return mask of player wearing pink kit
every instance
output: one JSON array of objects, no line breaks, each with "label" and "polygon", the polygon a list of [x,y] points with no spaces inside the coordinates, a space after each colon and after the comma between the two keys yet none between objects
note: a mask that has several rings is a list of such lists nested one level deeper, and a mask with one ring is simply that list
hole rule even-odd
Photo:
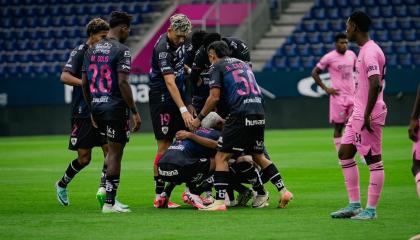
[{"label": "player wearing pink kit", "polygon": [[[353,108],[354,83],[353,78],[353,72],[356,56],[354,52],[347,49],[348,43],[346,34],[340,33],[335,36],[335,49],[323,56],[312,71],[312,76],[317,84],[328,94],[330,95],[330,100],[329,117],[330,123],[334,124],[334,143],[338,152],[341,142],[342,132],[344,125],[351,113]],[[324,69],[329,71],[331,82],[331,87],[327,87],[322,81],[319,75]]]},{"label": "player wearing pink kit", "polygon": [[[343,171],[350,204],[346,207],[330,214],[334,218],[347,218],[363,220],[367,220],[376,218],[376,207],[383,187],[384,179],[384,169],[381,157],[382,133],[382,128],[384,125],[387,112],[386,105],[383,100],[383,88],[385,72],[385,58],[383,53],[379,46],[372,40],[370,40],[368,32],[372,22],[369,16],[359,10],[352,13],[347,22],[347,36],[349,40],[355,42],[360,46],[360,50],[355,67],[355,92],[353,112],[346,127],[338,154]],[[357,165],[354,159],[356,152],[364,156],[370,171],[367,205],[362,211],[360,200],[359,174]]]},{"label": "player wearing pink kit", "polygon": [[420,133],[419,125],[420,111],[420,85],[419,85],[416,99],[411,116],[411,119],[408,131],[409,133],[409,138],[414,142],[412,150],[413,151],[412,155],[413,157],[412,172],[415,179],[418,195],[420,199],[420,143],[419,139]]}]

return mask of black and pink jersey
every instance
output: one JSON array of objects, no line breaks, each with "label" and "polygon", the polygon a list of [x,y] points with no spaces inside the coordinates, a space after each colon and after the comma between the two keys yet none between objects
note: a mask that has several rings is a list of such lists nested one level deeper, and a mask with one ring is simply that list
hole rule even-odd
[{"label": "black and pink jersey", "polygon": [[92,113],[95,117],[104,120],[120,120],[128,115],[128,108],[121,94],[118,81],[118,73],[124,73],[129,74],[131,69],[131,54],[127,46],[124,45],[115,39],[111,39],[107,38],[100,41],[87,50],[84,60],[83,71],[87,73],[90,92],[92,96],[92,101],[91,105]]}]

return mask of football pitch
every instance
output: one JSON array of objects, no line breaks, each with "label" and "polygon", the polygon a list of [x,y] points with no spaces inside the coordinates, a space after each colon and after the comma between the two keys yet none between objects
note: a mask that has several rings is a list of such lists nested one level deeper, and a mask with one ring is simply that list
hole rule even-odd
[{"label": "football pitch", "polygon": [[[58,204],[55,194],[54,182],[62,175],[70,160],[75,159],[75,153],[67,150],[68,136],[58,136],[0,138],[0,239],[406,239],[420,232],[420,205],[411,171],[411,143],[408,139],[406,127],[386,127],[384,131],[383,154],[385,170],[385,181],[384,190],[378,208],[378,219],[371,221],[338,220],[330,218],[329,213],[346,205],[347,199],[342,175],[332,143],[332,129],[298,130],[271,130],[266,132],[266,145],[272,159],[278,167],[288,188],[293,192],[295,198],[286,209],[277,209],[278,194],[269,182],[266,187],[270,193],[270,207],[262,209],[242,208],[231,208],[226,212],[202,212],[185,205],[178,209],[154,209],[152,205],[154,196],[153,189],[152,164],[156,148],[152,134],[134,134],[126,148],[122,166],[121,184],[118,193],[118,200],[131,206],[133,213],[104,215],[99,208],[95,196],[98,187],[103,158],[99,149],[95,149],[91,164],[80,173],[68,186],[71,206],[65,207]],[[362,204],[366,204],[368,176],[368,168],[360,163]],[[174,202],[181,203],[182,185],[175,189],[172,198]]]}]

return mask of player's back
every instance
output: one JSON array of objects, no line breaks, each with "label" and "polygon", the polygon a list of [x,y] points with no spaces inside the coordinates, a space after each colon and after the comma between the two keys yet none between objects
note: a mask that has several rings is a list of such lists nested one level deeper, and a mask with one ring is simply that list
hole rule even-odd
[{"label": "player's back", "polygon": [[226,42],[231,52],[231,55],[229,55],[233,58],[236,58],[245,62],[248,63],[251,61],[250,56],[250,52],[248,47],[246,44],[246,43],[239,39],[234,37],[226,37],[221,39]]},{"label": "player's back", "polygon": [[383,100],[383,88],[386,69],[386,61],[385,56],[381,48],[372,40],[370,40],[364,44],[360,50],[359,54],[357,58],[355,76],[355,87],[354,110],[354,117],[358,118],[363,119],[365,109],[367,105],[368,100],[369,86],[369,80],[368,78],[374,75],[379,75],[381,88],[376,103],[372,112],[372,117],[373,119],[378,116],[387,111],[385,102]]},{"label": "player's back", "polygon": [[119,72],[126,73],[130,73],[131,59],[131,55],[128,47],[113,39],[104,39],[94,45],[86,52],[83,69],[87,74],[90,90],[92,97],[92,114],[97,117],[103,120],[120,120],[128,114],[128,108],[122,96],[119,88],[118,75]]},{"label": "player's back", "polygon": [[242,117],[252,115],[257,115],[261,116],[264,115],[263,101],[261,91],[257,83],[254,75],[248,64],[238,59],[232,58],[224,58],[214,65],[211,75],[210,87],[219,87],[222,89],[221,96],[221,105],[226,107],[230,115]]},{"label": "player's back", "polygon": [[184,96],[184,77],[183,73],[184,69],[185,47],[186,46],[182,45],[177,47],[172,44],[169,40],[166,33],[165,33],[160,36],[153,49],[151,69],[149,77],[150,77],[150,102],[164,102],[170,104],[175,104],[168,90],[164,79],[164,75],[169,74],[175,74],[175,82],[182,96]]}]

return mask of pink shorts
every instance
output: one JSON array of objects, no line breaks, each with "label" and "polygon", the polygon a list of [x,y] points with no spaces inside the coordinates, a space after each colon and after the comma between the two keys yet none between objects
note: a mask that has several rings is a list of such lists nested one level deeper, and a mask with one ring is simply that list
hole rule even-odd
[{"label": "pink shorts", "polygon": [[346,125],[345,131],[341,140],[341,144],[351,144],[356,146],[357,150],[361,155],[366,156],[371,150],[371,155],[373,156],[382,154],[382,128],[384,124],[386,116],[386,112],[380,116],[376,120],[371,122],[372,133],[365,129],[361,130],[364,120],[350,118],[349,121]]},{"label": "pink shorts", "polygon": [[329,119],[330,123],[345,123],[351,114],[352,113],[353,105],[353,96],[344,95],[340,95],[338,96],[330,96],[329,111]]},{"label": "pink shorts", "polygon": [[[416,160],[420,160],[420,140],[416,141],[418,142],[413,143],[412,151],[413,155],[413,156]],[[419,130],[417,132],[417,137],[420,137],[420,127]],[[420,124],[420,119],[419,122]]]}]

